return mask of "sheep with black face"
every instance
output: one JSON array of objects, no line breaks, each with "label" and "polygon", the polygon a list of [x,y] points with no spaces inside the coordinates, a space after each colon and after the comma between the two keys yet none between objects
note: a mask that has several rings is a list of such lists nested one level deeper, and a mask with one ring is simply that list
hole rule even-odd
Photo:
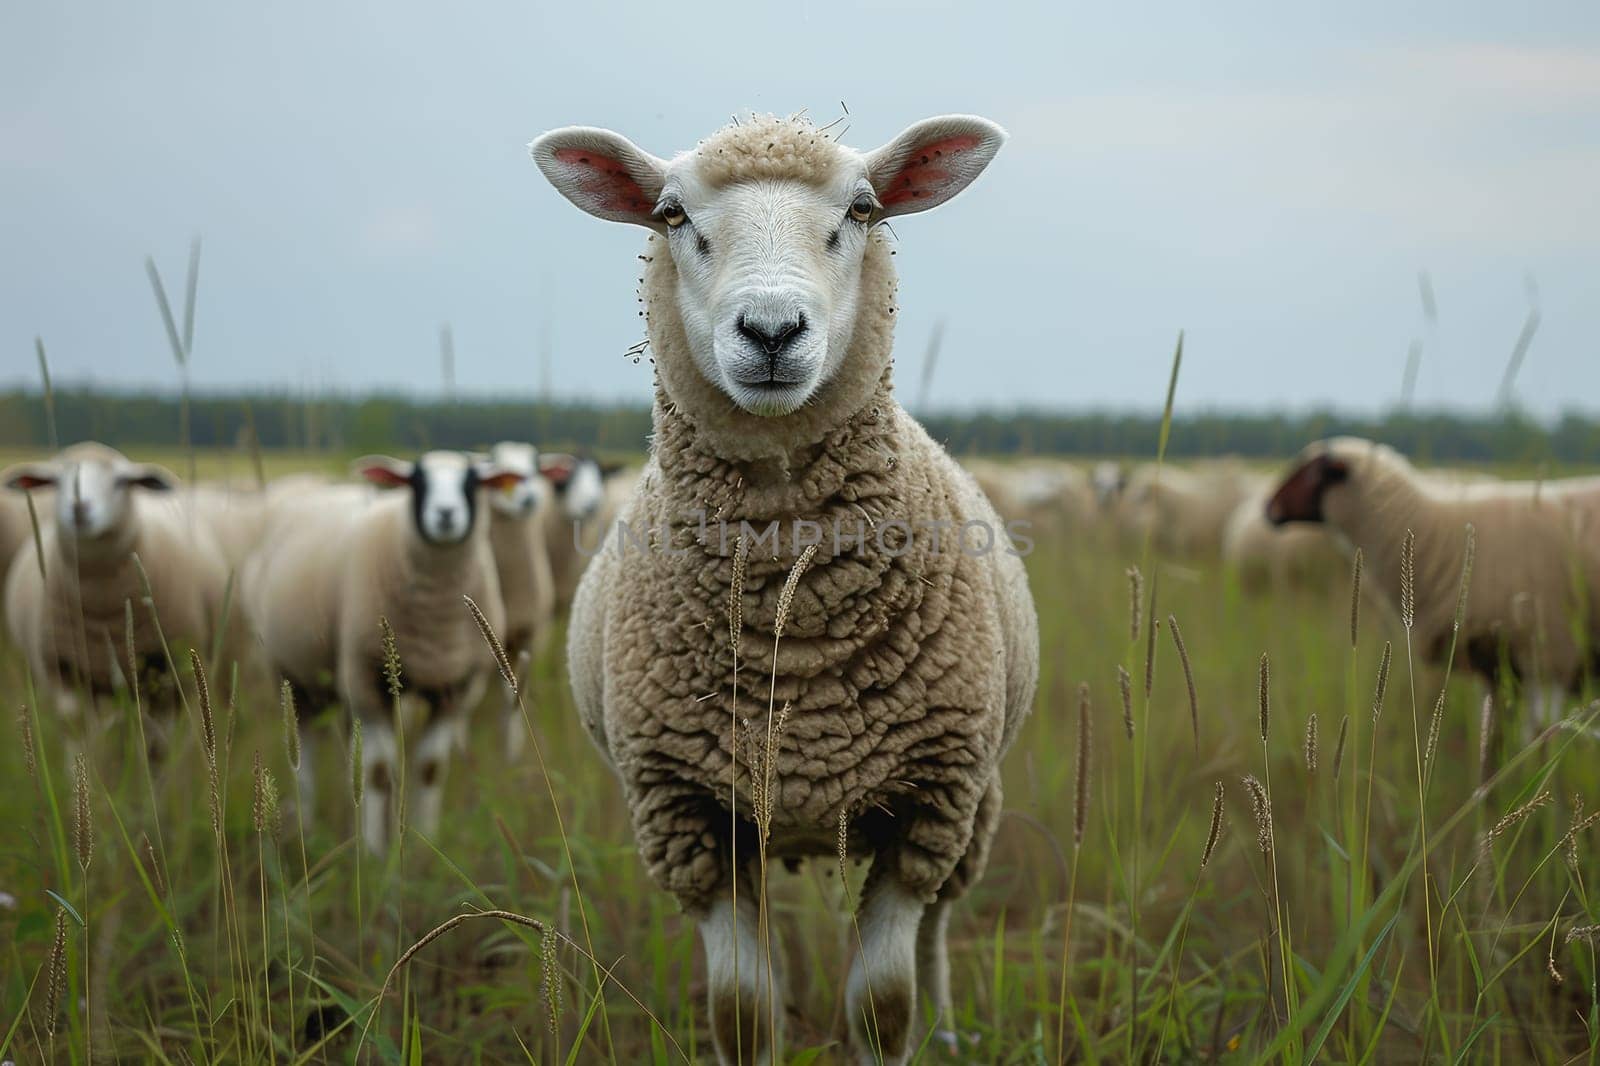
[{"label": "sheep with black face", "polygon": [[[463,595],[475,600],[497,632],[505,623],[483,496],[522,480],[522,475],[460,453],[432,451],[412,463],[376,455],[356,462],[361,478],[390,492],[370,501],[354,486],[297,484],[292,492],[276,492],[266,534],[243,573],[243,601],[270,666],[293,686],[302,718],[338,699],[363,726],[365,787],[362,833],[368,847],[381,853],[392,837],[398,751],[386,678],[380,617],[392,626],[403,672],[403,697],[423,701],[426,721],[408,747],[411,819],[423,833],[433,834],[440,822],[447,755],[464,734],[467,713],[479,702],[495,664],[493,656],[463,604]],[[311,735],[302,729],[302,789],[312,787]]]},{"label": "sheep with black face", "polygon": [[1475,482],[1421,473],[1393,448],[1358,438],[1340,437],[1314,443],[1304,450],[1265,506],[1267,519],[1275,524],[1319,523],[1362,550],[1370,584],[1395,605],[1400,597],[1403,543],[1408,529],[1415,534],[1415,630],[1419,650],[1427,660],[1441,664],[1450,648],[1468,525],[1475,530],[1476,558],[1461,630],[1455,642],[1458,664],[1493,684],[1506,666],[1536,705],[1528,725],[1557,715],[1565,694],[1600,672],[1600,477],[1531,482]]},{"label": "sheep with black face", "polygon": [[[654,530],[645,550],[610,537],[580,582],[568,638],[572,683],[581,719],[621,780],[641,855],[653,878],[699,922],[707,958],[710,1025],[720,1061],[768,1061],[784,1010],[768,997],[781,978],[765,971],[751,871],[759,840],[751,813],[752,753],[734,722],[746,717],[759,738],[787,706],[787,728],[772,745],[769,855],[832,855],[843,826],[846,850],[872,860],[858,915],[862,945],[846,984],[846,1014],[861,1061],[903,1063],[913,1048],[919,989],[946,1025],[952,1020],[945,932],[950,906],[981,873],[1000,809],[999,764],[1029,709],[1037,677],[1037,623],[1021,560],[1005,549],[970,554],[925,532],[974,525],[1005,535],[999,519],[974,482],[895,401],[890,373],[896,285],[883,221],[944,203],[972,182],[998,151],[1004,133],[983,118],[948,116],[922,121],[870,154],[847,149],[805,120],[766,117],[735,124],[667,162],[614,133],[587,127],[553,131],[532,144],[534,160],[557,189],[588,213],[649,229],[642,294],[656,377],[652,454],[621,517],[631,530]],[[744,533],[775,522],[795,534],[752,550]],[[863,537],[858,546],[829,535],[802,549],[800,531],[814,527]],[[915,522],[923,533],[882,535]]]}]

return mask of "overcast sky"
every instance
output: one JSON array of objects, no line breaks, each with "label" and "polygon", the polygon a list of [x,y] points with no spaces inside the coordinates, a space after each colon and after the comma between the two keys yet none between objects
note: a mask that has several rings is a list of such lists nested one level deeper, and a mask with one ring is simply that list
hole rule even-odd
[{"label": "overcast sky", "polygon": [[[642,335],[633,295],[643,231],[584,217],[549,189],[525,153],[530,138],[559,124],[609,125],[661,156],[688,147],[741,110],[851,114],[847,143],[869,149],[926,114],[967,110],[998,120],[1012,136],[988,172],[950,206],[898,222],[902,306],[898,363],[902,394],[914,399],[933,323],[948,323],[931,395],[933,406],[1159,407],[1175,333],[1188,330],[1181,406],[1303,409],[1321,403],[1368,412],[1396,402],[1411,342],[1424,341],[1415,398],[1420,405],[1488,409],[1534,298],[1543,317],[1515,390],[1532,411],[1600,410],[1600,3],[1440,2],[1216,5],[898,3],[682,5],[277,2],[273,4],[92,2],[4,5],[0,33],[0,384],[34,383],[33,335],[43,335],[58,379],[168,388],[177,380],[142,265],[150,253],[179,288],[191,234],[205,239],[192,375],[197,386],[439,390],[438,328],[452,324],[462,389],[646,400],[650,372],[622,355]],[[1436,291],[1437,326],[1429,327],[1418,292],[1422,270]]]}]

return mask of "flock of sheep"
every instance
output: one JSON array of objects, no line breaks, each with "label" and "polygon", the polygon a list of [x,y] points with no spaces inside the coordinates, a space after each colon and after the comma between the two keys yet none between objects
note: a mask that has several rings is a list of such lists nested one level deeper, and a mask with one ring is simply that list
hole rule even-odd
[{"label": "flock of sheep", "polygon": [[[495,668],[492,652],[464,610],[462,596],[471,596],[519,663],[535,653],[560,603],[570,600],[583,559],[578,546],[595,542],[611,503],[603,469],[593,458],[539,453],[532,445],[504,442],[485,455],[434,450],[413,463],[373,455],[354,464],[362,484],[294,474],[248,490],[207,483],[186,486],[163,467],[133,461],[106,445],[85,441],[50,459],[5,470],[4,485],[33,494],[32,505],[16,492],[0,497],[0,546],[7,569],[4,612],[10,637],[24,654],[34,682],[66,718],[80,718],[84,703],[136,684],[144,705],[157,712],[177,706],[173,668],[189,648],[222,665],[242,664],[248,683],[263,672],[286,683],[303,723],[338,702],[363,723],[367,785],[376,798],[363,806],[365,842],[376,851],[387,847],[396,754],[380,618],[389,626],[402,671],[401,683],[425,713],[411,755],[415,821],[430,833],[438,824],[446,758]],[[300,773],[303,796],[313,796],[315,732],[302,729]],[[164,718],[156,714],[152,744],[159,756]]]},{"label": "flock of sheep", "polygon": [[[1414,533],[1419,646],[1437,659],[1447,653],[1470,524],[1478,558],[1459,645],[1464,661],[1490,678],[1506,668],[1552,702],[1600,669],[1600,482],[1471,483],[1418,472],[1387,447],[1343,438],[1317,443],[1275,480],[1226,463],[1177,468],[970,463],[964,471],[894,399],[891,370],[896,284],[885,220],[936,206],[967,187],[997,153],[1005,134],[983,118],[949,115],[916,124],[873,153],[854,152],[802,118],[739,121],[668,161],[607,130],[568,127],[536,140],[532,157],[557,190],[591,215],[648,229],[640,298],[656,375],[653,437],[643,470],[610,480],[594,461],[503,443],[486,454],[428,452],[413,463],[373,456],[355,464],[364,485],[290,476],[249,492],[178,484],[171,474],[91,443],[5,473],[9,487],[42,492],[38,541],[16,495],[4,509],[7,627],[61,711],[135,680],[157,703],[171,687],[172,648],[186,644],[280,677],[304,716],[337,702],[363,723],[368,791],[362,835],[375,850],[386,846],[396,765],[390,686],[396,679],[423,719],[407,749],[419,828],[438,825],[446,756],[492,680],[496,659],[461,603],[469,595],[519,664],[536,652],[555,612],[571,602],[567,659],[577,710],[596,747],[618,776],[644,866],[698,925],[706,952],[711,1035],[721,1062],[763,1061],[782,1038],[781,953],[769,951],[754,881],[757,858],[854,855],[872,860],[858,909],[860,948],[844,988],[853,1044],[863,1062],[904,1062],[912,1049],[919,996],[952,1018],[945,933],[950,907],[981,875],[1001,806],[1000,764],[1032,705],[1040,655],[1033,598],[1017,553],[942,550],[917,531],[1025,519],[1039,537],[1085,538],[1113,528],[1172,557],[1225,560],[1251,585],[1349,577],[1348,548],[1359,545],[1378,589],[1397,591],[1407,530]],[[773,525],[856,531],[849,540],[778,536],[752,546],[749,531]],[[643,543],[600,534],[612,516],[649,535]],[[573,545],[602,545],[591,563]]]}]

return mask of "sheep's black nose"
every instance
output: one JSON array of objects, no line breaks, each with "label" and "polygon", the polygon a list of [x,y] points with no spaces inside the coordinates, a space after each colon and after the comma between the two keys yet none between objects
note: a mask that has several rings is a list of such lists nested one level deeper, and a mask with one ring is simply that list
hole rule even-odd
[{"label": "sheep's black nose", "polygon": [[741,314],[737,324],[739,332],[757,345],[769,356],[777,356],[802,336],[807,328],[804,316],[799,314],[795,319],[776,322],[759,321]]}]

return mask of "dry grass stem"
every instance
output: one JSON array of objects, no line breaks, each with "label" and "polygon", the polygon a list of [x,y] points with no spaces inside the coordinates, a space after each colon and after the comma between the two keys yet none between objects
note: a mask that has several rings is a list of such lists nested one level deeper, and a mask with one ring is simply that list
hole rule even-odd
[{"label": "dry grass stem", "polygon": [[1341,772],[1345,754],[1349,723],[1349,715],[1342,716],[1337,736],[1333,768],[1333,774],[1335,781],[1339,780]]}]

